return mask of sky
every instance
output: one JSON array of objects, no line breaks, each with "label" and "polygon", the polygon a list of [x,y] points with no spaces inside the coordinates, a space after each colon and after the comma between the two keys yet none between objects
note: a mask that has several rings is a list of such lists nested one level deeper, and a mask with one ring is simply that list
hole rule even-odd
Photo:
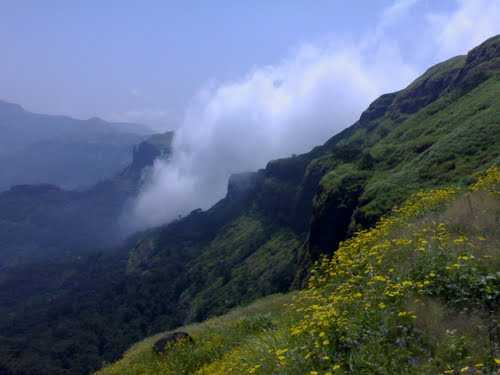
[{"label": "sky", "polygon": [[0,3],[0,41],[5,51],[0,62],[0,98],[20,104],[30,111],[86,118],[96,116],[109,120],[145,123],[156,129],[175,129],[172,159],[167,161],[158,160],[145,177],[140,194],[123,215],[123,225],[131,231],[165,223],[198,208],[206,209],[225,195],[230,174],[263,168],[269,160],[307,151],[356,121],[364,109],[381,94],[402,89],[432,65],[467,51],[500,31],[500,0],[447,0],[295,1],[291,0],[221,1],[54,1],[7,0]]},{"label": "sky", "polygon": [[[353,1],[318,0],[194,1],[151,0],[147,1],[113,0],[69,1],[65,0],[5,0],[0,3],[0,42],[4,51],[0,60],[0,99],[15,102],[32,111],[53,114],[64,114],[79,118],[101,117],[107,120],[125,120],[145,123],[157,129],[176,128],[181,122],[186,106],[199,89],[210,82],[233,81],[255,68],[278,63],[304,43],[318,43],[331,38],[357,38],[369,32],[377,24],[380,11],[392,3],[386,0]],[[453,8],[453,3],[437,1],[425,1],[422,8],[438,10]]]}]

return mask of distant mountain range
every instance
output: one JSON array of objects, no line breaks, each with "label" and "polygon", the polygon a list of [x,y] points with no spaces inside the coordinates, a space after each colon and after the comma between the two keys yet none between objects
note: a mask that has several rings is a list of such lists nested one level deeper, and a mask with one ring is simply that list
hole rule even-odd
[{"label": "distant mountain range", "polygon": [[0,268],[17,264],[73,259],[85,253],[116,244],[125,236],[119,225],[119,218],[124,212],[126,203],[138,193],[143,175],[157,158],[168,158],[171,152],[172,132],[151,135],[130,150],[132,161],[117,174],[101,181],[89,188],[78,191],[64,189],[52,184],[16,185],[5,191],[0,193]]},{"label": "distant mountain range", "polygon": [[16,184],[53,184],[68,189],[88,187],[119,172],[130,163],[132,147],[152,133],[152,130],[143,125],[126,123],[110,123],[98,118],[79,120],[64,116],[56,116],[32,113],[15,104],[0,101],[0,192]]}]

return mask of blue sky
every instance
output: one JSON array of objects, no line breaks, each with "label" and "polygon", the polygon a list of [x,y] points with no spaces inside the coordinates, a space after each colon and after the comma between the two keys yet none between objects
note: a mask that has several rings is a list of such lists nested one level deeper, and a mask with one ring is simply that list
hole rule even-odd
[{"label": "blue sky", "polygon": [[[201,87],[212,81],[222,82],[236,80],[254,68],[279,63],[304,43],[321,43],[330,39],[354,39],[361,38],[375,28],[383,11],[394,3],[388,0],[358,1],[317,0],[313,1],[262,0],[258,1],[127,1],[5,0],[0,3],[0,42],[4,51],[0,64],[0,99],[16,102],[31,110],[45,113],[64,114],[85,118],[97,115],[109,119],[125,119],[147,122],[156,126],[177,127],[188,102]],[[448,11],[456,6],[455,1],[421,1],[419,11]]]}]

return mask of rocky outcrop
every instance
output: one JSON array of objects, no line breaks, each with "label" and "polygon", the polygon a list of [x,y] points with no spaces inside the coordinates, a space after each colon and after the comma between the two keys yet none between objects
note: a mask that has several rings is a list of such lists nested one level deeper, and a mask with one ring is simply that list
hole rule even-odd
[{"label": "rocky outcrop", "polygon": [[237,199],[242,196],[250,193],[255,190],[260,180],[260,176],[258,172],[248,172],[246,173],[242,173],[232,174],[229,179],[228,184],[227,193],[227,197],[231,199]]},{"label": "rocky outcrop", "polygon": [[129,166],[122,171],[119,177],[137,181],[141,178],[146,169],[152,165],[156,159],[163,159],[167,160],[171,157],[174,132],[170,131],[163,133],[154,135],[145,140],[134,147],[132,162]]},{"label": "rocky outcrop", "polygon": [[174,345],[180,343],[194,344],[194,340],[192,338],[188,333],[179,331],[180,332],[175,332],[167,335],[163,337],[156,341],[153,345],[153,349],[155,353],[160,355],[165,353]]},{"label": "rocky outcrop", "polygon": [[496,36],[487,40],[483,43],[469,52],[467,56],[463,67],[457,76],[454,84],[461,89],[462,93],[467,92],[481,83],[500,70],[500,36]]}]

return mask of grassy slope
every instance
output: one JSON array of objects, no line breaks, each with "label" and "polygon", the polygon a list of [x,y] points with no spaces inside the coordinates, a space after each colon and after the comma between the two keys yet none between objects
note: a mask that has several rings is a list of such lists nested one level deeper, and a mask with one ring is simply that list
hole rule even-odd
[{"label": "grassy slope", "polygon": [[[359,158],[342,163],[334,156],[326,155],[312,162],[310,168],[326,167],[328,171],[320,182],[323,189],[323,199],[318,201],[318,207],[326,200],[326,196],[334,194],[339,185],[330,181],[344,175],[349,176],[363,174],[367,177],[364,183],[357,214],[357,222],[371,224],[382,214],[420,188],[442,185],[463,179],[483,166],[500,159],[500,128],[497,121],[500,116],[500,75],[494,75],[461,97],[457,95],[457,88],[443,94],[439,98],[415,113],[401,115],[400,101],[407,97],[411,97],[411,89],[421,78],[408,88],[399,93],[385,115],[373,123],[372,127],[362,126],[352,134],[338,142],[336,146],[358,145],[364,155],[369,155],[372,161],[368,167],[364,166],[365,159]],[[432,70],[427,73],[433,80],[436,71]],[[456,62],[450,61],[451,67],[455,66]]]},{"label": "grassy slope", "polygon": [[[410,191],[425,186],[433,186],[463,178],[481,166],[493,161],[500,156],[500,149],[498,119],[500,115],[500,107],[497,99],[500,95],[500,77],[493,77],[457,100],[451,101],[450,97],[444,96],[411,117],[399,126],[385,138],[372,147],[371,151],[376,159],[384,160],[381,173],[375,173],[367,185],[366,196],[373,194],[371,190],[379,190],[381,186],[395,193],[403,186]],[[390,168],[390,173],[383,172]],[[391,168],[391,164],[396,162],[395,166]]]},{"label": "grassy slope", "polygon": [[268,297],[246,307],[196,325],[184,327],[195,339],[195,346],[179,345],[163,356],[153,354],[151,347],[158,335],[141,342],[128,351],[122,360],[100,371],[99,375],[126,374],[306,374],[460,374],[492,374],[500,363],[499,310],[500,292],[500,167],[495,167],[484,174],[466,191],[451,187],[415,193],[404,205],[382,220],[372,229],[363,231],[341,245],[334,256],[324,258],[314,269],[307,288],[295,295],[280,295]]},{"label": "grassy slope", "polygon": [[189,374],[194,373],[201,364],[208,363],[222,358],[247,340],[253,340],[254,336],[269,330],[269,337],[272,338],[272,333],[279,327],[285,327],[289,322],[283,314],[286,304],[291,304],[294,294],[290,293],[285,295],[277,294],[263,298],[247,306],[234,309],[222,316],[210,319],[202,323],[182,327],[182,331],[187,332],[196,339],[196,345],[178,349],[176,357],[161,357],[153,353],[152,346],[157,339],[164,335],[163,333],[150,337],[140,342],[129,349],[120,361],[105,368],[97,373],[101,375],[110,374],[123,375],[179,373]]},{"label": "grassy slope", "polygon": [[[148,305],[147,328],[150,333],[188,322],[202,320],[212,315],[224,313],[227,309],[269,294],[288,290],[295,275],[305,269],[322,254],[332,254],[340,240],[347,238],[358,229],[374,225],[380,217],[420,188],[442,186],[452,183],[469,183],[469,176],[495,162],[500,158],[500,128],[497,121],[500,116],[500,76],[498,67],[471,83],[467,75],[459,75],[473,70],[475,52],[467,57],[461,56],[435,66],[404,90],[384,96],[372,104],[358,122],[320,147],[307,154],[271,162],[260,174],[262,180],[251,197],[236,214],[206,236],[198,236],[199,228],[178,240],[176,231],[185,233],[182,220],[176,230],[162,229],[152,236],[150,253],[132,250],[130,259],[145,265],[135,273],[142,303]],[[500,54],[499,37],[480,46],[478,51],[487,50],[491,44]],[[220,216],[215,208],[194,216]],[[170,302],[167,309],[156,306]],[[305,276],[302,272],[295,285]],[[486,58],[486,65],[495,58]]]}]

